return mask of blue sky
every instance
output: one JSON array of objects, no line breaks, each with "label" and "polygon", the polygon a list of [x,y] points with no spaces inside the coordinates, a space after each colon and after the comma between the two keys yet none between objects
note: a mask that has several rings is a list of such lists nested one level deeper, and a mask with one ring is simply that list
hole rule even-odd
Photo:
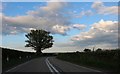
[{"label": "blue sky", "polygon": [[[46,50],[43,52],[51,52],[74,51],[83,51],[84,48],[92,48],[93,46],[104,48],[109,48],[107,47],[113,48],[117,48],[117,37],[118,37],[116,32],[118,17],[118,12],[117,14],[118,7],[118,3],[116,2],[103,2],[97,1],[99,2],[6,2],[2,3],[2,10],[1,15],[3,15],[2,30],[2,38],[3,36],[2,42],[2,46],[5,47],[13,48],[18,49],[24,51],[34,51],[30,48],[25,48],[25,39],[26,41],[25,34],[31,31],[29,30],[32,29],[44,29],[51,32],[54,38],[54,45],[50,50]],[[113,39],[114,38],[113,43],[112,41],[110,42],[109,40]],[[105,37],[106,38],[107,37],[106,41],[103,41]],[[100,33],[101,35],[99,36],[98,34]],[[116,44],[111,44],[114,43]]]}]

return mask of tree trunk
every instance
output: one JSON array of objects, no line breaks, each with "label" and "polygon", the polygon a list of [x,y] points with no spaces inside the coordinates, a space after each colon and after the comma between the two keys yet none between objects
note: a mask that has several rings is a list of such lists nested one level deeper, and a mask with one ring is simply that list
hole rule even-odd
[{"label": "tree trunk", "polygon": [[36,55],[41,55],[42,54],[41,49],[37,49],[36,51]]}]

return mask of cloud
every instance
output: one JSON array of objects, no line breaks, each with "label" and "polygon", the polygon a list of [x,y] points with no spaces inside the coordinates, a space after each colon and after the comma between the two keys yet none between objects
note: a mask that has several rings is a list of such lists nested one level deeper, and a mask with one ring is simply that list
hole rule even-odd
[{"label": "cloud", "polygon": [[1,13],[3,9],[2,4],[0,1],[0,11]]},{"label": "cloud", "polygon": [[[41,15],[45,13],[46,15],[46,13],[51,13],[49,14],[58,12],[62,9],[60,8],[62,8],[68,5],[66,4],[68,3],[62,2],[48,2],[46,6],[38,7],[39,8],[35,11],[32,11],[26,12],[30,15],[40,15],[41,13]],[[47,15],[48,15],[48,14],[47,14]]]},{"label": "cloud", "polygon": [[64,6],[66,4],[63,2],[64,3],[60,2],[54,2],[56,3],[52,2],[48,2],[48,5],[44,7],[40,8],[43,10],[48,11],[52,11],[50,10],[55,11]]},{"label": "cloud", "polygon": [[72,27],[78,29],[78,30],[82,30],[87,27],[85,26],[87,25],[82,24],[73,24]]},{"label": "cloud", "polygon": [[86,10],[88,11],[83,11],[80,13],[80,17],[85,16],[89,16],[93,14],[94,13],[90,10]]},{"label": "cloud", "polygon": [[0,2],[0,13],[6,8],[7,4],[2,2]]},{"label": "cloud", "polygon": [[66,26],[56,25],[52,27],[53,34],[54,33],[58,33],[59,34],[66,35],[66,32],[70,30],[71,29],[76,28],[74,29],[82,30],[86,28],[86,25],[82,24],[71,24],[73,25]]},{"label": "cloud", "polygon": [[75,24],[71,25],[71,21],[70,20],[72,15],[70,16],[65,16],[70,14],[66,14],[70,12],[66,12],[64,13],[63,9],[67,7],[67,3],[63,2],[48,2],[46,6],[44,6],[40,7],[33,11],[33,10],[26,12],[27,13],[26,15],[18,16],[6,16],[5,14],[1,14],[2,18],[2,29],[3,27],[2,31],[4,35],[15,34],[30,32],[31,29],[43,29],[49,31],[53,34],[59,34],[64,35],[68,34],[66,32],[73,28],[81,30],[85,28],[86,26],[82,24]]},{"label": "cloud", "polygon": [[117,48],[118,46],[117,47],[118,43],[118,22],[116,21],[106,21],[102,20],[98,22],[93,24],[89,31],[80,33],[80,34],[74,36],[70,39],[75,43],[72,43],[76,46],[81,47],[85,47],[83,48],[90,46],[91,47],[95,45],[98,47],[105,48],[110,48],[110,45],[113,49],[113,47]]},{"label": "cloud", "polygon": [[77,11],[73,11],[73,13],[71,13],[73,16],[73,17],[78,18],[82,18],[84,16],[89,16],[93,15],[93,12],[90,10],[85,10],[87,11],[84,10],[82,11],[78,14],[74,13],[75,12]]},{"label": "cloud", "polygon": [[[7,16],[4,14],[2,14],[2,25],[3,31],[2,29],[3,34],[15,34],[29,32],[29,31],[31,28],[36,29],[44,29],[53,33],[58,33],[63,35],[64,33],[65,35],[67,30],[68,32],[68,29],[63,27],[65,26],[67,27],[70,23],[69,19],[71,18],[69,17],[64,16],[62,9],[66,6],[66,3],[62,2],[48,2],[46,6],[39,7],[37,10],[33,11],[29,11],[28,10],[27,15],[17,16]],[[60,29],[60,31],[55,29],[56,28]],[[56,31],[58,32],[53,32]]]},{"label": "cloud", "polygon": [[99,14],[106,14],[104,15],[113,14],[118,14],[118,6],[109,6],[109,7],[104,5],[104,3],[99,1],[96,1],[98,2],[94,2],[92,5],[92,9],[93,7],[97,12]]},{"label": "cloud", "polygon": [[66,31],[67,31],[71,28],[69,26],[65,26],[56,25],[54,26],[53,26],[52,30],[54,33],[63,34],[61,35],[66,35]]}]

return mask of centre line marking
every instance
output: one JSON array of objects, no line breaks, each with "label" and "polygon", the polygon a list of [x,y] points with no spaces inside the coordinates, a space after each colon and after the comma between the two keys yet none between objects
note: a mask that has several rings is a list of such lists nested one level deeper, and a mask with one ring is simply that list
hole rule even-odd
[{"label": "centre line marking", "polygon": [[[55,73],[60,74],[58,70],[49,62],[48,58],[45,59],[47,60],[45,60],[48,67],[53,74],[54,72],[55,71]],[[53,69],[54,69],[54,71],[52,70]],[[52,67],[52,69],[51,68]]]}]

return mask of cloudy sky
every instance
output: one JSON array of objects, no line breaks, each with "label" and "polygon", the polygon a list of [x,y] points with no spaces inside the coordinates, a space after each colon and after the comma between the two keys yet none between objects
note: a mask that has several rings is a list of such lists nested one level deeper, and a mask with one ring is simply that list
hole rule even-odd
[{"label": "cloudy sky", "polygon": [[1,7],[0,5],[0,16],[2,16],[2,34],[0,34],[2,37],[2,43],[1,47],[7,47],[17,49],[17,50],[28,51],[32,52],[33,50],[30,48],[25,48],[25,40],[27,39],[24,35],[31,31],[29,30],[38,29],[43,29],[51,32],[54,38],[54,44],[52,48],[44,50],[44,52],[61,52],[68,51],[66,52],[73,51],[82,51],[86,48],[94,48],[92,47],[101,48],[117,48],[118,46],[118,3],[116,2],[105,2],[97,1],[95,2],[3,2]]}]

